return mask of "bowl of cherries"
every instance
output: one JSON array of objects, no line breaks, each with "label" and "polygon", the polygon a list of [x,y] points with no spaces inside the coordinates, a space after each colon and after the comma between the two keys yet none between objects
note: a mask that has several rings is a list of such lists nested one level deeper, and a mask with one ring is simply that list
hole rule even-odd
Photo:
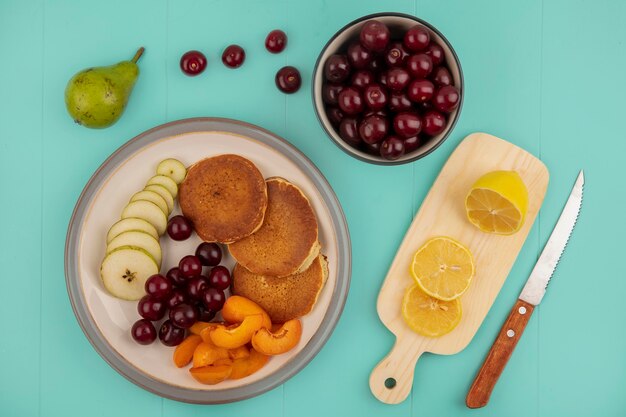
[{"label": "bowl of cherries", "polygon": [[457,121],[461,110],[463,97],[463,77],[460,62],[454,50],[446,38],[430,24],[413,16],[395,13],[382,13],[365,16],[350,23],[338,31],[323,48],[315,66],[312,86],[315,111],[322,126],[334,143],[347,153],[361,160],[375,164],[390,165],[406,163],[422,158],[436,149],[449,135]]}]

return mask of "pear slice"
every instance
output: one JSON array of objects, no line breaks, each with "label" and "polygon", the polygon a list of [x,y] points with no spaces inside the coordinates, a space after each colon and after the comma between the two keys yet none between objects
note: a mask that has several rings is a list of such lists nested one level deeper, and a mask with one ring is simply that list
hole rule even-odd
[{"label": "pear slice", "polygon": [[176,184],[180,184],[184,179],[186,175],[187,171],[185,165],[181,162],[173,158],[169,158],[162,161],[158,164],[156,172],[159,175],[170,177]]},{"label": "pear slice", "polygon": [[157,263],[145,250],[137,247],[127,246],[123,246],[106,255],[101,265],[100,272],[101,278],[106,289],[115,297],[127,300],[137,300],[145,295],[145,282],[152,275],[160,273]]},{"label": "pear slice", "polygon": [[130,246],[142,248],[154,259],[160,268],[162,257],[162,253],[159,241],[149,234],[141,231],[127,231],[114,238],[107,246],[106,254],[110,253],[116,249],[125,246]]},{"label": "pear slice", "polygon": [[160,195],[166,202],[168,209],[169,213],[173,212],[174,206],[174,199],[168,189],[161,185],[152,184],[154,185],[148,185],[143,189],[147,191],[152,191]]},{"label": "pear slice", "polygon": [[130,202],[141,200],[149,201],[157,205],[163,212],[167,217],[170,213],[169,208],[164,198],[159,194],[153,191],[147,190],[143,190],[136,193],[131,197]]},{"label": "pear slice", "polygon": [[143,219],[137,218],[125,218],[115,223],[108,231],[106,240],[107,244],[111,242],[115,237],[122,233],[129,231],[141,231],[149,234],[157,240],[159,236],[156,229],[150,223]]},{"label": "pear slice", "polygon": [[177,197],[178,191],[178,186],[175,181],[171,178],[167,176],[163,175],[157,175],[149,179],[146,185],[160,185],[166,188],[170,193],[174,199]]},{"label": "pear slice", "polygon": [[122,219],[129,218],[140,218],[145,220],[154,226],[159,235],[163,235],[167,226],[167,217],[157,205],[151,202],[144,200],[139,200],[129,203],[123,210],[121,217]]}]

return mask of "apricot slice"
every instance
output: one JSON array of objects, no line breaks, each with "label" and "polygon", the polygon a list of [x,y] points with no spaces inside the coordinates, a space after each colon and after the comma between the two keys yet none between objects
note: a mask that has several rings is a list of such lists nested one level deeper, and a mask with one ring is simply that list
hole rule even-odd
[{"label": "apricot slice", "polygon": [[276,355],[284,353],[290,350],[296,346],[300,340],[302,332],[302,328],[300,320],[296,319],[292,319],[284,323],[278,331],[272,332],[264,328],[261,329],[255,333],[251,340],[253,348],[257,351],[266,355]]},{"label": "apricot slice", "polygon": [[227,379],[231,374],[234,367],[230,364],[225,364],[223,365],[210,365],[199,367],[194,367],[190,369],[191,375],[199,382],[203,384],[214,385]]},{"label": "apricot slice", "polygon": [[269,360],[269,356],[260,353],[253,349],[251,349],[247,358],[235,359],[232,365],[232,372],[229,378],[232,379],[240,379],[250,375],[262,368]]},{"label": "apricot slice", "polygon": [[211,330],[209,334],[212,342],[217,346],[229,349],[234,349],[244,345],[250,341],[257,330],[258,330],[263,326],[264,320],[263,316],[259,314],[246,316],[240,324],[226,327],[224,326],[218,326]]},{"label": "apricot slice", "polygon": [[272,323],[270,318],[263,308],[251,300],[242,296],[232,295],[225,302],[221,311],[223,319],[231,323],[241,323],[246,316],[261,314],[263,317],[263,327],[267,328],[271,328]]},{"label": "apricot slice", "polygon": [[201,335],[202,330],[215,325],[215,323],[210,322],[206,322],[198,321],[192,325],[189,329],[191,333],[197,335]]},{"label": "apricot slice", "polygon": [[234,360],[246,358],[250,356],[250,354],[249,350],[247,346],[240,346],[240,347],[233,349],[231,349],[228,351],[230,359]]},{"label": "apricot slice", "polygon": [[176,366],[180,368],[185,366],[190,363],[193,357],[195,351],[198,345],[202,343],[202,339],[199,335],[193,334],[189,336],[178,345],[174,351],[173,356],[173,360]]},{"label": "apricot slice", "polygon": [[202,343],[198,344],[193,354],[193,367],[195,368],[202,367],[214,364],[217,360],[222,359],[229,359],[228,350],[223,348],[217,347],[212,344],[209,344],[205,342],[200,342]]},{"label": "apricot slice", "polygon": [[212,322],[207,325],[208,326],[203,326],[202,330],[200,330],[200,335],[202,338],[204,342],[209,344],[214,345],[210,338],[210,332],[214,329],[219,326],[223,326],[226,324],[224,323],[216,322]]}]

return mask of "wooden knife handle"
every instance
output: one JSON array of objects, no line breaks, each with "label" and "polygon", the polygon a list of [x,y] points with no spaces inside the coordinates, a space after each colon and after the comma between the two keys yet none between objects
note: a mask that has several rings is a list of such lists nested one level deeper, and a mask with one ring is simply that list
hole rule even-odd
[{"label": "wooden knife handle", "polygon": [[479,408],[485,406],[488,402],[493,389],[501,374],[526,326],[534,309],[534,306],[524,301],[518,299],[501,329],[499,334],[491,348],[468,393],[466,399],[466,405],[470,408]]}]

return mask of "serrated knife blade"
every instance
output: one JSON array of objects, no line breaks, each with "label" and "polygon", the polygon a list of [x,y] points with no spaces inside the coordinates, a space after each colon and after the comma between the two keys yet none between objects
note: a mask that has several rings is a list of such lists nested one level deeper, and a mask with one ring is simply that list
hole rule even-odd
[{"label": "serrated knife blade", "polygon": [[560,216],[519,297],[510,312],[477,375],[466,397],[466,405],[470,408],[477,408],[485,406],[488,402],[495,385],[511,355],[527,324],[535,307],[540,303],[545,293],[550,280],[572,233],[580,212],[583,197],[584,175],[581,170]]},{"label": "serrated knife blade", "polygon": [[584,183],[584,174],[582,169],[579,174],[568,199],[555,226],[519,297],[522,300],[536,306],[540,303],[546,291],[548,285],[576,224],[582,204]]}]

